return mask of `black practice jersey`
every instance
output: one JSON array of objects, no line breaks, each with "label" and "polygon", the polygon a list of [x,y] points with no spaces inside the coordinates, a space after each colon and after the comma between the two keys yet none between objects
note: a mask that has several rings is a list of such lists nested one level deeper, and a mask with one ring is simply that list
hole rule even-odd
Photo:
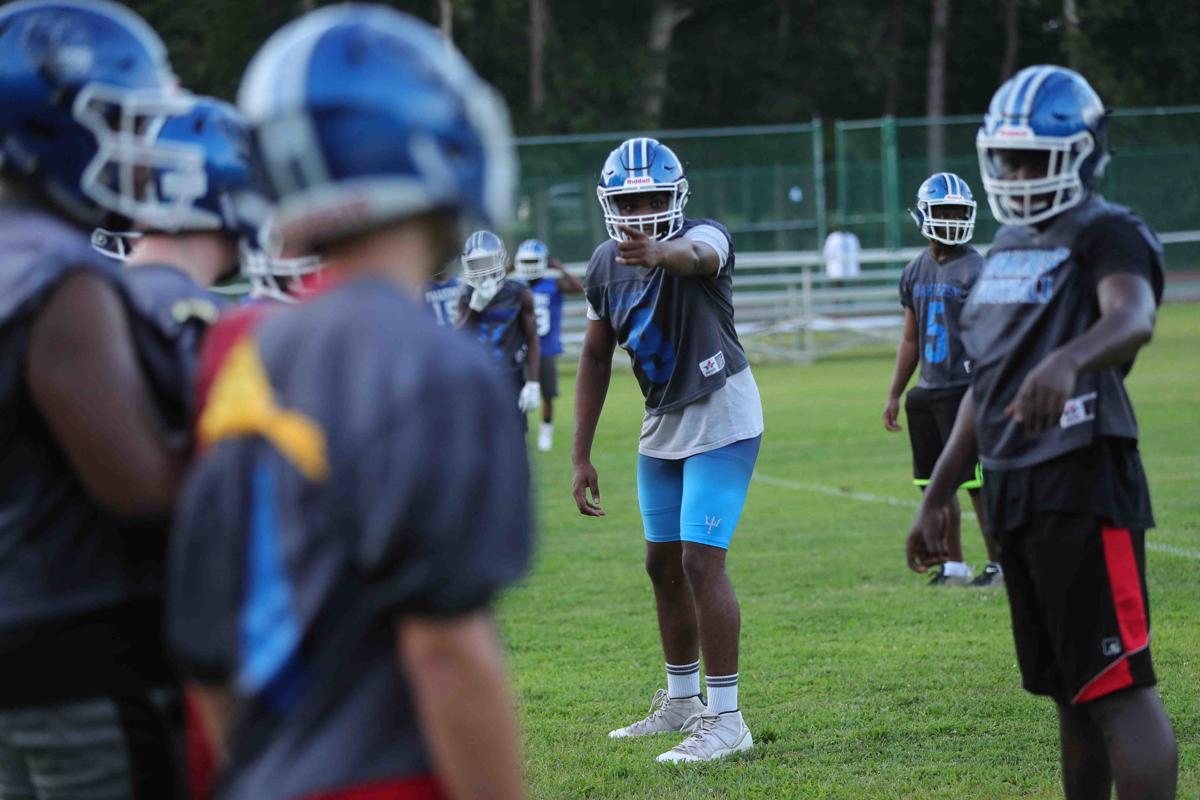
[{"label": "black practice jersey", "polygon": [[1136,214],[1094,195],[1055,218],[1042,230],[1029,226],[1002,226],[962,314],[963,340],[973,364],[972,382],[981,462],[990,470],[1025,468],[1089,444],[1097,437],[1106,436],[1137,440],[1137,422],[1122,380],[1131,364],[1081,373],[1058,426],[1031,437],[1003,411],[1014,398],[1027,374],[1053,351],[1086,331],[1099,319],[1096,284],[1109,273],[1128,272],[1145,276],[1160,300],[1163,286],[1162,251],[1157,239]]},{"label": "black practice jersey", "polygon": [[962,245],[953,249],[946,261],[939,263],[928,248],[906,266],[900,280],[899,291],[902,306],[913,310],[918,325],[918,350],[920,361],[919,387],[930,389],[944,389],[965,386],[970,383],[970,362],[961,341],[960,315],[967,296],[982,270],[983,259],[972,246]]},{"label": "black practice jersey", "polygon": [[723,387],[727,378],[745,369],[748,364],[734,326],[732,279],[735,258],[729,233],[721,223],[705,219],[687,219],[677,237],[682,237],[688,230],[703,225],[714,227],[730,241],[728,260],[716,275],[697,277],[679,277],[660,267],[650,269],[620,264],[615,260],[619,253],[616,242],[609,239],[596,248],[590,260],[584,282],[587,301],[592,311],[613,328],[619,345],[627,352],[645,400],[646,412],[658,415],[687,405]]},{"label": "black practice jersey", "polygon": [[468,311],[468,304],[475,289],[465,284],[459,299],[459,319],[466,318],[469,313],[473,316],[464,323],[464,329],[484,346],[498,365],[508,374],[520,373],[526,361],[528,346],[524,329],[521,322],[522,296],[529,290],[525,283],[510,278],[504,280],[489,304],[478,315]]}]

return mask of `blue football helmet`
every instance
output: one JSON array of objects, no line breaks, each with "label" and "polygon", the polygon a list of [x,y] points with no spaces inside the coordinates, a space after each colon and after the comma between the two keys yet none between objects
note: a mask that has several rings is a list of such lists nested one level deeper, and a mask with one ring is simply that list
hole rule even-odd
[{"label": "blue football helmet", "polygon": [[[908,210],[922,234],[929,239],[951,246],[968,243],[972,238],[976,219],[976,203],[967,182],[953,173],[940,172],[928,177],[918,189],[915,209]],[[965,217],[961,219],[946,218],[938,209],[946,207],[967,208]]]},{"label": "blue football helmet", "polygon": [[[689,196],[688,184],[683,164],[671,149],[652,138],[638,137],[627,140],[611,152],[603,166],[597,192],[609,237],[621,242],[627,237],[617,227],[623,225],[635,228],[658,240],[667,240],[681,230],[684,222],[683,212]],[[668,210],[661,213],[643,215],[621,216],[612,198],[622,195],[639,194],[662,191],[670,194]]]},{"label": "blue football helmet", "polygon": [[491,225],[504,226],[511,216],[516,167],[509,117],[504,103],[443,36],[425,22],[384,6],[348,4],[324,7],[293,21],[274,34],[253,58],[239,89],[239,105],[256,129],[256,148],[261,159],[276,227],[289,246],[310,246],[352,235],[394,221],[435,210]]},{"label": "blue football helmet", "polygon": [[[1049,65],[1026,67],[1002,85],[994,95],[976,139],[983,183],[994,218],[1005,224],[1032,224],[1044,221],[1082,202],[1102,173],[1109,158],[1107,150],[1107,112],[1098,95],[1081,75],[1067,68]],[[1025,158],[1045,159],[1044,175],[1037,177],[1012,177],[1014,151],[1026,151]]]},{"label": "blue football helmet", "polygon": [[156,145],[155,137],[162,122],[187,97],[175,89],[176,83],[161,39],[142,19],[125,7],[102,0],[23,0],[0,7],[0,162],[5,173],[22,178],[78,223],[119,229],[129,227],[132,220],[154,225],[176,212],[177,203],[157,197],[146,176],[150,170],[169,166],[183,173],[199,167],[194,160],[178,162],[179,152]]},{"label": "blue football helmet", "polygon": [[522,242],[518,247],[516,252],[514,272],[515,276],[527,281],[535,281],[544,277],[547,268],[549,255],[547,246],[542,241],[535,239],[529,239]]},{"label": "blue football helmet", "polygon": [[477,288],[488,281],[504,278],[507,268],[507,252],[502,239],[496,234],[487,230],[480,230],[471,234],[465,242],[461,258],[464,282],[473,287]]},{"label": "blue football helmet", "polygon": [[226,231],[235,236],[254,236],[255,226],[238,211],[251,188],[252,172],[250,131],[242,115],[230,104],[211,97],[196,96],[191,98],[190,107],[164,119],[157,137],[158,144],[172,147],[199,161],[200,169],[190,169],[182,173],[170,167],[161,167],[154,172],[153,190],[157,196],[171,201],[175,213],[154,227],[167,232]]}]

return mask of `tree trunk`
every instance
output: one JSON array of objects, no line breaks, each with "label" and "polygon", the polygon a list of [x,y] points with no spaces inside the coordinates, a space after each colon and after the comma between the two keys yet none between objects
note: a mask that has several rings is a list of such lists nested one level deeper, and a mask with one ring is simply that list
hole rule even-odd
[{"label": "tree trunk", "polygon": [[545,49],[548,25],[548,10],[546,0],[530,0],[530,108],[532,116],[536,118],[541,114],[545,104]]},{"label": "tree trunk", "polygon": [[1069,68],[1079,70],[1079,53],[1080,49],[1079,22],[1076,0],[1063,0],[1064,45]]},{"label": "tree trunk", "polygon": [[[946,44],[950,10],[950,0],[933,0],[927,82],[927,116],[933,118],[944,116],[945,106]],[[944,162],[944,128],[940,121],[931,121],[928,128],[927,141],[927,148],[930,170],[934,171],[941,168]]]},{"label": "tree trunk", "polygon": [[650,24],[649,47],[653,61],[653,66],[647,82],[646,112],[651,126],[656,127],[661,124],[662,111],[667,85],[670,46],[675,28],[692,14],[692,9],[683,7],[679,0],[656,0]]},{"label": "tree trunk", "polygon": [[453,0],[438,0],[439,18],[439,28],[448,41],[453,41]]},{"label": "tree trunk", "polygon": [[791,0],[775,0],[778,13],[776,35],[776,58],[782,60],[786,55],[788,42],[790,37],[791,17]]},{"label": "tree trunk", "polygon": [[1006,0],[1005,7],[1005,49],[1000,78],[1001,82],[1005,81],[1015,73],[1019,49],[1019,37],[1018,14],[1019,0]]},{"label": "tree trunk", "polygon": [[901,63],[904,52],[903,40],[904,24],[904,12],[905,4],[904,0],[892,0],[890,31],[892,38],[889,54],[890,61],[884,100],[884,115],[896,116],[898,106],[901,72]]}]

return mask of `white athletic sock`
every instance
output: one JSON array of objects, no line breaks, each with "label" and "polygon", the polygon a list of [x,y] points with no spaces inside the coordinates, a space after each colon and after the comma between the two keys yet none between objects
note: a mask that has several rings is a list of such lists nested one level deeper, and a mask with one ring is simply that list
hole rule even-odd
[{"label": "white athletic sock", "polygon": [[690,664],[679,665],[666,664],[668,687],[668,697],[673,698],[686,698],[700,695],[699,664],[699,658]]},{"label": "white athletic sock", "polygon": [[951,577],[964,576],[970,574],[971,570],[965,562],[960,562],[946,561],[943,566],[944,574]]},{"label": "white athletic sock", "polygon": [[721,676],[706,675],[706,681],[708,697],[708,713],[717,714],[738,710],[738,672],[731,675]]},{"label": "white athletic sock", "polygon": [[540,431],[544,436],[547,432],[552,434],[554,426],[552,422],[547,422],[543,421],[540,425]]}]

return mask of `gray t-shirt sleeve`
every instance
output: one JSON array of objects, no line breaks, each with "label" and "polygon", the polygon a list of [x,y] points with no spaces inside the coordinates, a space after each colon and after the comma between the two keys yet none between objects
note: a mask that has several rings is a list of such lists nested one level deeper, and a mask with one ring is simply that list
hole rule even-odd
[{"label": "gray t-shirt sleeve", "polygon": [[723,270],[728,262],[730,247],[729,240],[720,230],[711,225],[702,224],[689,229],[685,232],[683,237],[687,240],[704,244],[708,246],[716,252],[719,260],[719,270]]},{"label": "gray t-shirt sleeve", "polygon": [[902,307],[910,309],[914,309],[913,296],[913,287],[915,268],[915,263],[910,263],[904,270],[901,276],[898,289],[900,302]]}]

